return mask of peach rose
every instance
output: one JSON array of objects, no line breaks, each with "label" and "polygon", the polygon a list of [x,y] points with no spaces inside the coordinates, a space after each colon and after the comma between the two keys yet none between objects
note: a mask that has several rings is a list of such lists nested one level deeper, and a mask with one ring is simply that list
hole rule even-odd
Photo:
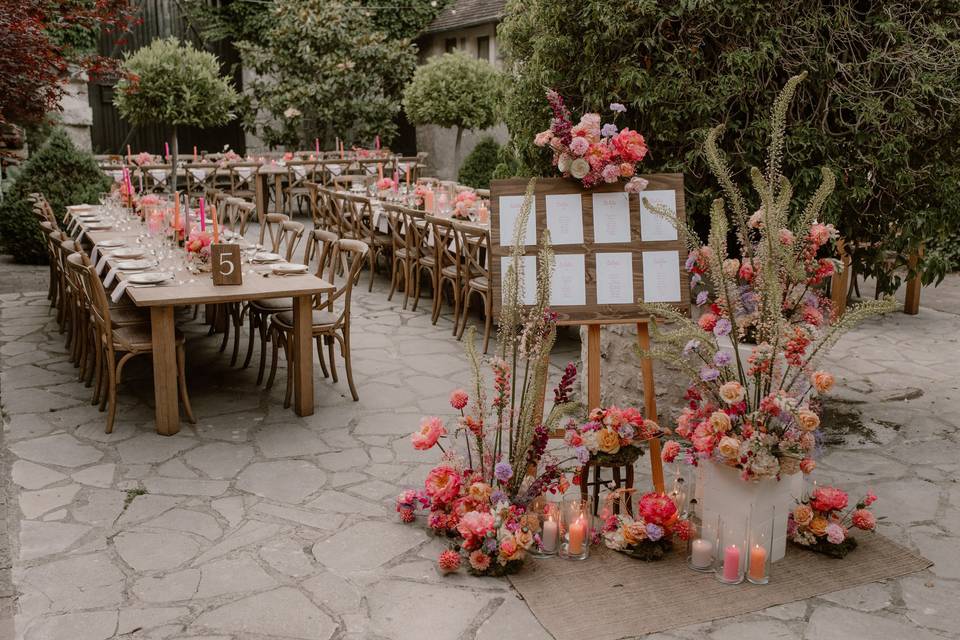
[{"label": "peach rose", "polygon": [[812,384],[818,393],[828,393],[833,386],[835,381],[833,375],[825,371],[816,371],[812,377]]},{"label": "peach rose", "polygon": [[480,502],[488,501],[492,491],[492,488],[487,484],[483,482],[473,482],[469,488],[469,495],[471,499]]},{"label": "peach rose", "polygon": [[813,519],[813,511],[811,507],[805,504],[801,504],[794,508],[793,515],[794,521],[800,526],[804,526],[810,523]]},{"label": "peach rose", "polygon": [[827,519],[822,516],[816,516],[810,521],[809,528],[814,535],[821,536],[825,534],[828,522]]},{"label": "peach rose", "polygon": [[618,452],[620,448],[620,437],[613,429],[601,429],[597,434],[598,449],[603,452],[611,454],[614,454]]},{"label": "peach rose", "polygon": [[634,545],[644,540],[646,536],[645,524],[641,522],[631,522],[633,523],[625,524],[622,528],[622,532],[625,542],[629,545]]},{"label": "peach rose", "polygon": [[710,416],[709,421],[715,432],[719,434],[723,434],[730,430],[731,426],[731,421],[728,415],[721,411],[715,411]]},{"label": "peach rose", "polygon": [[800,429],[806,432],[811,432],[816,430],[820,425],[820,420],[816,413],[808,409],[802,409],[798,411],[797,419]]},{"label": "peach rose", "polygon": [[742,401],[745,396],[745,391],[742,385],[736,381],[730,381],[721,385],[719,389],[719,396],[728,404],[734,404]]},{"label": "peach rose", "polygon": [[528,549],[532,546],[533,540],[533,533],[528,529],[520,529],[513,535],[516,542],[521,549]]},{"label": "peach rose", "polygon": [[740,441],[733,437],[727,436],[721,439],[717,448],[721,455],[730,459],[736,459],[739,455],[740,445]]}]

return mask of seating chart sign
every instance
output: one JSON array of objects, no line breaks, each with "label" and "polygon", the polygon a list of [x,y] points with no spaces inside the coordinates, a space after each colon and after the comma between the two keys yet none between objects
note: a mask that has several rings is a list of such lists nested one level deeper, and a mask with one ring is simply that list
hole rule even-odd
[{"label": "seating chart sign", "polygon": [[[559,314],[562,324],[583,324],[631,322],[647,317],[637,306],[642,302],[664,302],[687,310],[690,301],[684,264],[687,256],[686,247],[673,225],[645,207],[640,198],[673,209],[681,220],[685,219],[683,174],[656,174],[643,176],[650,182],[642,194],[625,193],[622,182],[585,190],[575,181],[562,178],[537,179],[530,220],[523,236],[526,303],[532,303],[536,263],[538,244],[545,228],[550,230],[555,262],[550,298],[551,309]],[[510,179],[491,182],[491,253],[499,259],[490,260],[494,313],[499,315],[503,293],[502,283],[508,265],[516,222],[527,185],[527,179]]]}]

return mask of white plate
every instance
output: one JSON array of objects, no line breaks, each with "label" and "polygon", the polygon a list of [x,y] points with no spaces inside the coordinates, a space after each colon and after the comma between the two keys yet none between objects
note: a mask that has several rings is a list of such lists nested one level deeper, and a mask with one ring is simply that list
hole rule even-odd
[{"label": "white plate", "polygon": [[267,252],[260,252],[255,254],[253,258],[253,262],[276,262],[282,260],[282,256],[280,254]]},{"label": "white plate", "polygon": [[89,230],[107,230],[111,229],[113,225],[109,223],[97,222],[95,223],[87,224],[86,227]]},{"label": "white plate", "polygon": [[141,270],[156,266],[156,262],[148,259],[140,259],[138,260],[122,260],[117,263],[117,268],[123,271]]},{"label": "white plate", "polygon": [[135,273],[128,276],[127,281],[133,284],[158,284],[172,279],[172,274],[159,272],[142,272],[140,273]]},{"label": "white plate", "polygon": [[118,249],[112,253],[112,257],[119,259],[141,259],[144,255],[144,251],[141,249],[130,247],[132,248],[122,248]]},{"label": "white plate", "polygon": [[101,248],[107,248],[120,247],[124,246],[125,242],[120,239],[110,239],[99,242],[97,246]]},{"label": "white plate", "polygon": [[280,275],[302,274],[307,272],[308,268],[306,265],[290,264],[279,264],[273,267],[273,273]]}]

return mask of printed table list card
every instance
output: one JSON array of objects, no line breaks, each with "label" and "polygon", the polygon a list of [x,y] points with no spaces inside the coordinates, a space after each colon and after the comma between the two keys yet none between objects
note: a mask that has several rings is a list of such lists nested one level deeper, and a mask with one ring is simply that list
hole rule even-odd
[{"label": "printed table list card", "polygon": [[615,253],[599,253],[595,254],[596,266],[596,278],[597,304],[634,304],[632,252],[617,252]]},{"label": "printed table list card", "polygon": [[551,280],[550,306],[586,305],[585,268],[585,256],[581,254],[556,254],[554,270]]},{"label": "printed table list card", "polygon": [[592,193],[594,236],[595,242],[599,244],[620,243],[631,243],[629,199],[629,194],[625,192]]},{"label": "printed table list card", "polygon": [[584,241],[581,199],[580,194],[545,195],[546,211],[546,223],[551,236],[551,243],[555,245],[582,244]]},{"label": "printed table list card", "polygon": [[638,196],[640,200],[640,217],[641,237],[642,241],[674,241],[678,238],[676,229],[670,221],[645,207],[643,202],[644,198],[649,201],[651,205],[662,205],[675,214],[676,210],[676,192],[672,190],[654,190],[641,192]]},{"label": "printed table list card", "polygon": [[642,253],[643,275],[643,302],[681,302],[679,251],[646,251]]},{"label": "printed table list card", "polygon": [[[536,303],[537,283],[536,256],[521,256],[522,268],[521,280],[523,284],[523,295],[521,299],[521,304],[526,305],[532,305]],[[501,277],[502,299],[505,304],[507,291],[506,287],[508,270],[512,263],[512,257],[508,256],[501,256]]]},{"label": "printed table list card", "polygon": [[[500,237],[499,242],[500,246],[512,246],[517,221],[525,196],[501,196],[499,200],[500,226]],[[536,245],[536,200],[532,201],[525,232],[523,237],[524,245]]]}]

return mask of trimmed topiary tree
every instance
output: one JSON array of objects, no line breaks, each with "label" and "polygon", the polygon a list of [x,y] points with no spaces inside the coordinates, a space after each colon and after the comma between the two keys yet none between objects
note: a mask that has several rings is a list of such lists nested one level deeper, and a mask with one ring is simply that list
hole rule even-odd
[{"label": "trimmed topiary tree", "polygon": [[[231,85],[228,77],[220,75],[220,66],[217,58],[211,53],[200,51],[186,43],[181,44],[175,37],[156,40],[125,58],[122,68],[125,75],[116,85],[114,103],[123,118],[136,125],[161,123],[170,127],[171,162],[176,166],[178,156],[177,127],[182,126],[213,127],[225,124],[235,117],[232,109],[238,99],[238,95]],[[172,188],[176,190],[176,171],[172,177]]]},{"label": "trimmed topiary tree", "polygon": [[4,253],[12,255],[17,262],[38,264],[46,262],[47,256],[44,239],[39,225],[32,212],[32,206],[28,199],[29,194],[37,192],[42,193],[50,203],[57,218],[62,220],[67,205],[98,202],[99,195],[109,189],[110,181],[98,167],[92,155],[77,149],[63,130],[57,128],[38,152],[32,155],[14,181],[0,206],[0,247]]},{"label": "trimmed topiary tree", "polygon": [[499,162],[500,146],[492,136],[484,136],[465,159],[459,173],[459,182],[472,187],[485,189],[489,188],[490,181]]},{"label": "trimmed topiary tree", "polygon": [[454,174],[459,167],[463,130],[481,130],[494,126],[499,120],[497,105],[501,94],[501,82],[499,73],[488,63],[460,52],[441,55],[416,70],[413,79],[404,91],[403,104],[409,121],[415,125],[435,124],[444,127],[456,127]]}]

